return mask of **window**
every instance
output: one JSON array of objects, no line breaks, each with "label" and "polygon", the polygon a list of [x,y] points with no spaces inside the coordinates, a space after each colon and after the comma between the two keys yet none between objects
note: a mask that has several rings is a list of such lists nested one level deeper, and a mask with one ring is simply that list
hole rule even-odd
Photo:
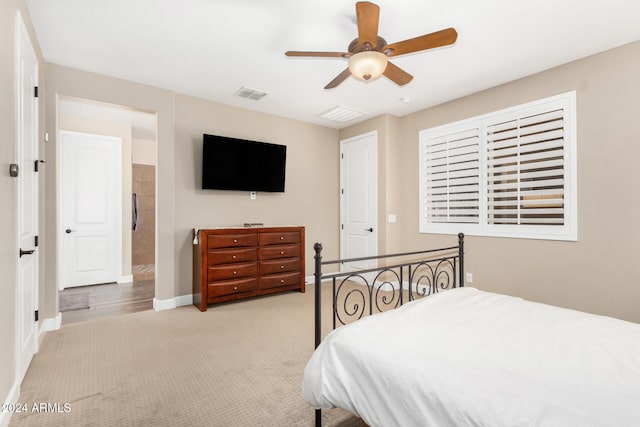
[{"label": "window", "polygon": [[424,177],[425,189],[423,194],[425,199],[425,207],[423,212],[428,223],[478,223],[480,214],[480,127],[471,122],[468,126],[464,123],[452,127],[444,132],[436,132],[429,135],[427,144],[421,144],[421,158],[424,162]]},{"label": "window", "polygon": [[565,94],[455,123],[421,131],[419,135],[420,147],[420,231],[427,233],[464,233],[474,235],[565,240],[577,240],[577,215],[575,117],[575,91]]}]

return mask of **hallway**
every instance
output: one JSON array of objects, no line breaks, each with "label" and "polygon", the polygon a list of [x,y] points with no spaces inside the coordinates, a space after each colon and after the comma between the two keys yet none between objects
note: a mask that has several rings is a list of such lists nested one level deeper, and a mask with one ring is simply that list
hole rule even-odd
[{"label": "hallway", "polygon": [[153,309],[153,300],[155,292],[155,281],[153,277],[149,279],[122,284],[112,283],[71,288],[65,289],[59,293],[60,303],[59,307],[62,314],[62,321],[63,325],[108,317],[116,315],[131,313]]}]

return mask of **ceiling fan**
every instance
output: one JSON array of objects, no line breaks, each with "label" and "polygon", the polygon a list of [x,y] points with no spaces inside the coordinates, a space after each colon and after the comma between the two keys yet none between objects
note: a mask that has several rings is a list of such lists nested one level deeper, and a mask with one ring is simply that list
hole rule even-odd
[{"label": "ceiling fan", "polygon": [[383,75],[401,86],[410,82],[414,77],[389,61],[387,58],[453,44],[457,38],[457,32],[453,27],[400,42],[389,44],[378,34],[379,15],[380,9],[378,5],[365,1],[356,3],[356,11],[358,31],[358,37],[349,44],[347,52],[321,52],[287,51],[284,55],[294,57],[333,57],[349,59],[349,66],[329,83],[325,87],[325,89],[335,88],[350,75],[365,81],[369,81]]}]

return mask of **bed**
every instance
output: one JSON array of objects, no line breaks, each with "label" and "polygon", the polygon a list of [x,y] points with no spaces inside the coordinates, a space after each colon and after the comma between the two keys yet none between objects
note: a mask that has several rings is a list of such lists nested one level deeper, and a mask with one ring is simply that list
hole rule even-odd
[{"label": "bed", "polygon": [[[633,323],[532,302],[464,286],[464,236],[460,235],[457,246],[415,253],[375,258],[377,266],[359,272],[323,273],[321,267],[332,264],[347,264],[353,260],[322,261],[320,245],[316,245],[316,349],[304,370],[303,393],[306,401],[316,409],[316,426],[322,423],[321,409],[340,407],[359,417],[370,426],[640,426],[640,325]],[[322,340],[321,293],[331,291],[332,331]]]}]

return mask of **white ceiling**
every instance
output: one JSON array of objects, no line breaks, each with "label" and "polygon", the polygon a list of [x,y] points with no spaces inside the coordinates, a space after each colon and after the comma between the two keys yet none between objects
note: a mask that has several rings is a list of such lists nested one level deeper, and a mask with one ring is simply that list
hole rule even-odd
[{"label": "white ceiling", "polygon": [[[226,104],[331,127],[339,128],[385,113],[401,116],[602,51],[640,39],[640,0],[519,0],[373,0],[381,7],[379,33],[389,44],[453,26],[459,32],[458,41],[452,46],[393,58],[392,62],[414,76],[413,81],[401,88],[384,77],[366,84],[350,77],[335,89],[326,90],[322,88],[348,65],[345,59],[285,58],[284,51],[291,50],[344,52],[356,36],[355,1],[337,0],[56,0],[26,0],[46,62],[139,82]],[[347,123],[337,123],[318,116],[338,105],[365,113],[362,117]],[[242,86],[269,93],[259,101],[233,96]]]}]

